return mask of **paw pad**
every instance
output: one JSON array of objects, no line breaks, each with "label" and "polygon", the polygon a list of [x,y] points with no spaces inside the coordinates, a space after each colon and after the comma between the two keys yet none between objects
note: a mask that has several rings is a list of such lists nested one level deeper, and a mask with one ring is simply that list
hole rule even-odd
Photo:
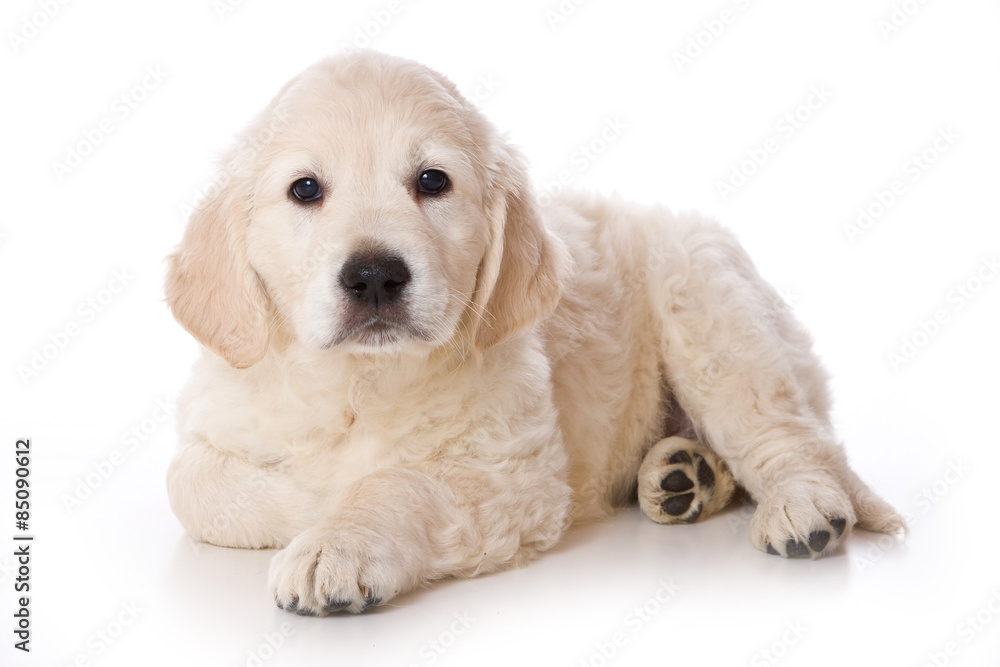
[{"label": "paw pad", "polygon": [[691,504],[695,497],[694,493],[685,493],[685,494],[668,497],[661,505],[663,511],[672,516],[679,516],[685,514],[690,508]]},{"label": "paw pad", "polygon": [[[683,466],[671,471],[662,478],[659,485],[666,496],[659,505],[662,512],[683,522],[692,523],[700,517],[706,498],[696,501],[696,497],[711,496],[711,486],[714,482],[714,473],[702,457],[697,454],[693,457],[686,451],[681,450],[676,452],[667,459],[667,463]],[[697,460],[696,472],[694,475],[698,480],[697,484],[702,488],[696,488],[696,482],[688,475]],[[706,485],[702,481],[705,476],[702,470],[706,470],[712,484]]]},{"label": "paw pad", "polygon": [[691,523],[724,507],[735,489],[735,484],[721,460],[706,447],[692,440],[679,437],[672,437],[660,441],[648,452],[639,472],[639,495],[640,505],[647,516],[660,523]]},{"label": "paw pad", "polygon": [[671,492],[684,492],[689,490],[694,487],[694,482],[681,470],[675,470],[663,478],[660,485],[663,490]]},{"label": "paw pad", "polygon": [[846,528],[847,521],[843,518],[835,518],[828,521],[833,530],[834,536],[831,535],[831,531],[824,529],[816,529],[811,531],[807,540],[803,542],[794,537],[788,538],[784,545],[784,554],[778,551],[769,541],[765,543],[765,550],[767,554],[782,556],[786,558],[817,558],[823,554],[832,539],[836,542],[843,534]]},{"label": "paw pad", "polygon": [[667,460],[668,463],[673,464],[680,464],[682,463],[691,464],[692,462],[691,456],[686,451],[682,450],[678,450],[670,456]]},{"label": "paw pad", "polygon": [[700,485],[704,487],[712,487],[715,483],[715,474],[707,462],[704,458],[699,457],[697,468],[697,478]]},{"label": "paw pad", "polygon": [[324,613],[332,613],[342,611],[351,605],[351,601],[349,600],[327,599],[323,609]]},{"label": "paw pad", "polygon": [[808,544],[810,549],[815,552],[820,553],[824,550],[830,539],[830,533],[825,530],[818,530],[810,533]]}]

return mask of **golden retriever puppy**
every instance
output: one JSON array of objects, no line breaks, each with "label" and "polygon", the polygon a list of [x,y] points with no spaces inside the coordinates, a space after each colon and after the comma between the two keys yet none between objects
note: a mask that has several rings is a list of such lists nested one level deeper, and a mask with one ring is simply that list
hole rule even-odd
[{"label": "golden retriever puppy", "polygon": [[703,520],[725,506],[739,485],[757,502],[749,537],[755,548],[784,557],[816,557],[833,552],[854,526],[891,533],[904,527],[901,518],[851,471],[829,421],[826,380],[808,337],[729,232],[705,217],[591,195],[569,193],[542,210],[535,200],[522,157],[447,79],[416,62],[364,51],[320,61],[287,84],[231,150],[217,192],[193,214],[179,249],[169,257],[165,293],[175,318],[205,347],[178,404],[179,449],[167,475],[172,509],[193,538],[229,547],[278,548],[268,580],[278,606],[301,613],[360,612],[439,577],[471,576],[525,563],[557,542],[569,523],[607,516],[637,496],[644,513],[661,524]]}]

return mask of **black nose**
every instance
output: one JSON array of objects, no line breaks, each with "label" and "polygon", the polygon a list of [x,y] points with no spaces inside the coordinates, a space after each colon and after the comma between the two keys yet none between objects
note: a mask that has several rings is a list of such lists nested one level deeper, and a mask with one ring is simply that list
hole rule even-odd
[{"label": "black nose", "polygon": [[375,306],[391,303],[399,299],[410,279],[410,273],[406,264],[400,257],[382,252],[355,253],[344,265],[340,273],[340,282],[350,298]]}]

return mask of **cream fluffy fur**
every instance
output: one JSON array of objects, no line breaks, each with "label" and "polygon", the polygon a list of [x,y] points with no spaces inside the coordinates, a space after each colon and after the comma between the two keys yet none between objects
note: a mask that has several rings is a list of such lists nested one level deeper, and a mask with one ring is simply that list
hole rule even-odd
[{"label": "cream fluffy fur", "polygon": [[[167,478],[172,508],[191,536],[214,544],[248,548],[282,547],[271,564],[270,585],[279,606],[305,613],[364,610],[433,579],[482,573],[522,563],[556,543],[569,522],[603,517],[636,496],[651,519],[667,523],[703,518],[725,505],[737,483],[757,501],[750,537],[755,547],[785,556],[829,554],[854,525],[890,533],[904,527],[900,517],[850,470],[829,422],[826,380],[807,335],[728,231],[703,217],[584,194],[569,194],[542,211],[535,203],[522,159],[448,80],[418,64],[372,52],[323,60],[286,85],[227,158],[225,187],[193,215],[182,244],[170,260],[165,293],[175,317],[206,347],[179,402],[180,447]],[[348,328],[349,301],[336,279],[349,255],[373,244],[402,256],[412,275],[403,305],[407,326],[378,332]],[[430,198],[413,190],[417,174],[431,167],[448,173],[451,190]],[[305,205],[289,195],[290,183],[306,175],[323,184],[322,201]],[[690,482],[694,499],[675,498]]]}]

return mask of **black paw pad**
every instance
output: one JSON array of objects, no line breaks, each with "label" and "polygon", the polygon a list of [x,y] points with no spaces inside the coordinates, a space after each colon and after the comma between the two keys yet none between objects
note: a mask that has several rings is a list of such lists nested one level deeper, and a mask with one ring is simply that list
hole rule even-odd
[{"label": "black paw pad", "polygon": [[810,550],[807,545],[793,538],[789,538],[786,543],[786,553],[788,558],[798,558],[810,556]]},{"label": "black paw pad", "polygon": [[660,486],[664,491],[673,492],[682,492],[687,491],[695,485],[686,474],[680,470],[675,470],[662,479]]},{"label": "black paw pad", "polygon": [[298,606],[299,598],[294,596],[287,605],[283,605],[280,601],[276,600],[277,606],[282,609],[293,612],[297,610]]},{"label": "black paw pad", "polygon": [[697,468],[697,475],[698,483],[703,487],[709,487],[714,486],[715,480],[715,475],[711,467],[704,458],[700,458]]},{"label": "black paw pad", "polygon": [[680,516],[687,512],[694,498],[694,493],[685,493],[685,494],[674,496],[667,499],[660,505],[664,512],[672,516]]},{"label": "black paw pad", "polygon": [[367,586],[362,586],[361,592],[364,597],[362,603],[361,612],[365,612],[370,608],[379,605],[381,602],[381,598],[374,593],[371,588]]},{"label": "black paw pad", "polygon": [[816,553],[821,553],[828,543],[830,539],[830,533],[825,530],[811,531],[808,541],[809,548]]},{"label": "black paw pad", "polygon": [[679,450],[673,454],[668,458],[668,463],[673,464],[686,463],[691,464],[692,460],[690,456],[687,452],[683,450]]},{"label": "black paw pad", "polygon": [[780,554],[769,542],[765,544],[766,548],[766,553],[772,555],[776,555],[780,556]]},{"label": "black paw pad", "polygon": [[381,598],[372,596],[369,596],[364,599],[361,611],[364,612],[368,610],[373,607],[378,606],[381,602]]},{"label": "black paw pad", "polygon": [[837,537],[842,536],[846,527],[846,519],[842,518],[837,518],[829,520],[829,522],[836,532]]},{"label": "black paw pad", "polygon": [[697,521],[701,514],[703,509],[702,503],[698,503],[696,507],[692,510],[690,514],[684,518],[684,522],[691,523]]},{"label": "black paw pad", "polygon": [[326,603],[323,608],[325,613],[331,613],[341,611],[350,606],[351,602],[348,600],[343,600],[327,599]]}]

